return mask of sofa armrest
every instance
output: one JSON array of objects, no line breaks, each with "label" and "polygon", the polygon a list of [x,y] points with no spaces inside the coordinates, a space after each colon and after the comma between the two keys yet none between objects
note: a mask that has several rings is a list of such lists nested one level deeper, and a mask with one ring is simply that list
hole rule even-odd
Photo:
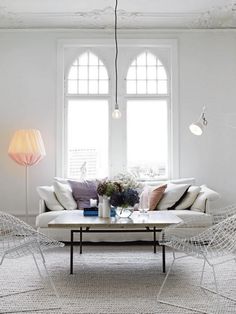
[{"label": "sofa armrest", "polygon": [[205,211],[207,214],[211,214],[212,216],[212,209],[214,205],[215,202],[220,199],[220,194],[204,185],[202,186],[201,187],[201,191],[203,191],[204,195],[205,199],[206,197]]},{"label": "sofa armrest", "polygon": [[40,199],[39,202],[39,214],[46,212],[46,205],[43,199]]}]

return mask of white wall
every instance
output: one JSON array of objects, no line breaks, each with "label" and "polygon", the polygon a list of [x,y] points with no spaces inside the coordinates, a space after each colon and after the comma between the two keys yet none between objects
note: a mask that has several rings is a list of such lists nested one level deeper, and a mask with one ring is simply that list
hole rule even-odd
[{"label": "white wall", "polygon": [[[180,172],[182,176],[191,176],[196,177],[199,183],[207,183],[208,185],[221,193],[222,199],[218,206],[235,202],[235,185],[236,167],[235,163],[236,151],[235,143],[236,133],[236,41],[236,32],[210,32],[208,33],[195,33],[191,34],[187,33],[181,35],[179,43],[180,77],[180,166]],[[209,124],[205,133],[200,137],[192,136],[187,128],[190,122],[195,120],[198,116],[201,110],[202,105],[207,105],[207,116]]]},{"label": "white wall", "polygon": [[[179,42],[179,102],[180,110],[179,114],[180,124],[180,177],[195,176],[199,184],[205,183],[222,194],[220,205],[234,202],[234,178],[236,174],[235,158],[236,152],[235,144],[236,130],[236,33],[232,31],[198,31],[180,32],[158,34],[154,31],[149,37],[162,38],[177,38]],[[46,147],[47,156],[41,163],[31,168],[29,173],[30,189],[30,212],[33,214],[38,212],[38,197],[35,190],[37,185],[51,184],[56,167],[56,87],[57,39],[95,36],[94,31],[89,34],[78,32],[16,31],[2,32],[0,34],[0,115],[1,119],[0,128],[0,188],[1,210],[7,211],[18,214],[24,214],[24,168],[18,165],[7,156],[8,145],[14,130],[21,128],[37,128],[41,131]],[[207,105],[207,117],[210,123],[202,137],[194,137],[188,130],[189,123],[198,118],[203,104]],[[131,32],[122,37],[135,37]],[[99,32],[96,36],[105,37],[103,32]],[[139,34],[141,38],[148,35]]]}]

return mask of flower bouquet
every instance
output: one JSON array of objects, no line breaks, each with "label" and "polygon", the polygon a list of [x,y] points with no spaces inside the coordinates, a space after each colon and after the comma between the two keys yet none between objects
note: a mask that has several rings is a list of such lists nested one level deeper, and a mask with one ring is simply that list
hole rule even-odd
[{"label": "flower bouquet", "polygon": [[119,217],[129,217],[132,213],[134,209],[134,205],[139,202],[139,195],[136,189],[138,187],[135,181],[129,180],[124,180],[124,178],[119,178],[117,181],[109,180],[104,181],[99,183],[97,190],[98,194],[101,196],[109,198],[110,205],[116,208],[116,212]]}]

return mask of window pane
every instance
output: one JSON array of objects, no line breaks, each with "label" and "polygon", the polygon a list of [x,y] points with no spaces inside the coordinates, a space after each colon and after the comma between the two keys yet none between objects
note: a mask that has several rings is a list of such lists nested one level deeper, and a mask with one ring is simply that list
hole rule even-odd
[{"label": "window pane", "polygon": [[158,94],[167,94],[167,81],[163,80],[165,81],[158,81]]},{"label": "window pane", "polygon": [[94,178],[105,178],[108,174],[108,102],[105,100],[69,100],[68,107],[68,131],[67,144],[68,148],[67,153],[67,176],[70,178],[80,179],[85,173],[85,178],[89,179]]},{"label": "window pane", "polygon": [[147,87],[146,81],[142,80],[143,81],[139,80],[141,81],[137,81],[137,93],[140,94],[146,94],[147,90],[146,89],[146,85]]},{"label": "window pane", "polygon": [[147,69],[147,78],[148,80],[152,80],[157,78],[156,71],[156,67],[152,66],[149,66]]},{"label": "window pane", "polygon": [[88,79],[88,66],[80,66],[79,69],[78,73],[79,75],[79,79]]},{"label": "window pane", "polygon": [[89,69],[89,79],[96,80],[98,79],[98,67],[96,66],[90,66]]},{"label": "window pane", "polygon": [[77,87],[77,80],[68,80],[68,93],[71,94],[76,94],[78,92]]},{"label": "window pane", "polygon": [[142,66],[138,67],[137,68],[137,79],[140,80],[146,80],[146,67]]},{"label": "window pane", "polygon": [[157,64],[157,60],[156,56],[150,53],[147,53],[148,66],[149,65],[156,66]]},{"label": "window pane", "polygon": [[167,157],[168,143],[168,138],[167,134],[168,130],[167,105],[167,102],[163,100],[133,100],[127,102],[127,170],[133,173],[138,178],[141,180],[153,180],[158,179],[161,177],[167,176],[167,167],[168,161]]},{"label": "window pane", "polygon": [[162,66],[158,66],[158,67],[157,71],[158,79],[163,80],[167,80],[167,77],[165,68]]},{"label": "window pane", "polygon": [[86,80],[82,80],[78,81],[78,88],[79,90],[78,89],[79,94],[87,94],[88,92],[88,81]]},{"label": "window pane", "polygon": [[130,66],[130,67],[127,74],[127,78],[128,80],[132,80],[136,79],[136,67]]},{"label": "window pane", "polygon": [[89,94],[98,94],[98,80],[90,80],[89,83]]},{"label": "window pane", "polygon": [[99,83],[99,94],[107,94],[108,92],[108,81],[106,80],[100,80]]},{"label": "window pane", "polygon": [[92,53],[89,53],[89,64],[92,65],[98,65],[98,57]]},{"label": "window pane", "polygon": [[136,94],[136,81],[129,81],[128,79],[127,84],[127,93],[130,94]]},{"label": "window pane", "polygon": [[83,54],[78,58],[79,62],[79,65],[85,66],[88,65],[88,57],[89,53],[85,53]]},{"label": "window pane", "polygon": [[77,78],[77,67],[76,66],[72,66],[70,69],[68,76],[68,79],[71,80],[76,80]]},{"label": "window pane", "polygon": [[157,81],[155,80],[150,81],[152,80],[148,81],[147,89],[147,93],[150,94],[156,94],[157,92]]},{"label": "window pane", "polygon": [[145,66],[146,64],[146,53],[143,53],[137,57],[137,66],[143,66],[141,65]]},{"label": "window pane", "polygon": [[108,79],[108,76],[106,68],[104,66],[100,66],[99,69],[99,79]]}]

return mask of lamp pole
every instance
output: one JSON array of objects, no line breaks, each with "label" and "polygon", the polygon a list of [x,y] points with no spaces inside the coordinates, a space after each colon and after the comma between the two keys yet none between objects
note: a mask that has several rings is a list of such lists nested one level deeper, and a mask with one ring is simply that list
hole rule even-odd
[{"label": "lamp pole", "polygon": [[26,205],[25,209],[25,213],[26,217],[25,218],[27,223],[29,223],[29,204],[28,189],[28,165],[26,165],[25,168],[25,207]]}]

